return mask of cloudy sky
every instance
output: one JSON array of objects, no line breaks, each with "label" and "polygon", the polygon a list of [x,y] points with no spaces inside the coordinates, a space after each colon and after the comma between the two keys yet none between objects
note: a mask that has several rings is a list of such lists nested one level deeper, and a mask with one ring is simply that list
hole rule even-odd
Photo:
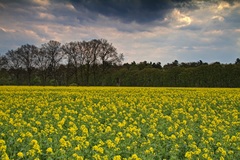
[{"label": "cloudy sky", "polygon": [[105,38],[116,47],[119,53],[123,53],[125,58],[124,62],[130,62],[134,61],[138,62],[143,61],[161,62],[163,64],[170,63],[177,59],[180,62],[195,62],[201,60],[209,63],[218,61],[222,63],[234,63],[236,58],[240,58],[240,0],[174,0],[0,0],[0,54],[5,54],[8,50],[17,48],[25,44],[33,44],[39,47],[50,40],[57,40],[63,44],[72,41],[79,41]]}]

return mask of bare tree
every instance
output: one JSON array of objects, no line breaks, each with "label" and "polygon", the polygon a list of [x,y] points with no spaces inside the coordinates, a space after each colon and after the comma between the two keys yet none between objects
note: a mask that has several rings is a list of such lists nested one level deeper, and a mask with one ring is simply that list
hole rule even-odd
[{"label": "bare tree", "polygon": [[[64,84],[69,84],[70,80],[73,80],[77,85],[81,84],[86,85],[92,84],[95,85],[101,83],[101,78],[104,79],[108,67],[121,63],[123,59],[123,54],[118,54],[115,47],[104,39],[94,39],[90,41],[86,41],[70,42],[62,46],[60,42],[52,40],[44,44],[42,44],[41,48],[37,48],[36,46],[27,44],[20,47],[16,50],[12,50],[7,53],[6,56],[0,56],[0,69],[4,67],[5,60],[7,61],[6,70],[7,70],[14,75],[14,82],[17,78],[17,84],[19,84],[19,77],[20,73],[24,73],[28,76],[27,80],[29,85],[31,84],[31,78],[33,73],[36,73],[41,79],[42,85],[46,85],[48,81],[49,83],[57,85],[62,83],[60,82],[67,82]],[[99,80],[96,78],[100,78]]]},{"label": "bare tree", "polygon": [[17,52],[14,50],[10,50],[6,53],[7,63],[7,68],[9,71],[9,72],[13,74],[16,80],[17,85],[21,84],[20,83],[20,74],[23,66],[22,62],[19,58]]},{"label": "bare tree", "polygon": [[123,59],[123,55],[122,54],[118,54],[115,47],[114,47],[106,41],[108,40],[100,39],[101,40],[94,39],[92,39],[94,40],[88,41],[89,42],[83,41],[81,44],[81,48],[82,52],[84,55],[84,63],[86,67],[85,73],[86,75],[86,79],[87,85],[89,85],[89,81],[90,71],[94,72],[93,73],[93,82],[95,86],[96,78],[96,73],[98,64],[102,66],[102,77],[104,77],[105,72],[108,64],[109,65],[120,63]]},{"label": "bare tree", "polygon": [[21,47],[16,50],[17,56],[22,64],[24,69],[27,71],[28,79],[28,85],[32,84],[31,83],[31,78],[32,72],[34,68],[35,60],[38,50],[38,48],[36,46],[27,44],[26,45],[22,45]]},{"label": "bare tree", "polygon": [[106,68],[107,63],[108,64],[121,63],[123,60],[123,54],[118,54],[116,48],[111,44],[107,42],[108,41],[104,39],[100,39],[101,44],[99,50],[99,56],[102,64],[103,70],[104,72]]},{"label": "bare tree", "polygon": [[82,44],[81,50],[83,51],[85,59],[84,58],[84,63],[86,67],[86,73],[85,71],[86,77],[86,84],[89,85],[90,68],[90,67],[93,57],[93,55],[91,53],[91,46],[90,42],[83,41]]},{"label": "bare tree", "polygon": [[62,46],[62,49],[68,57],[68,64],[69,64],[73,65],[74,69],[75,79],[76,84],[79,85],[78,72],[79,68],[83,68],[82,67],[84,60],[85,57],[83,52],[83,48],[81,42],[69,42],[71,43],[66,43],[66,44]]},{"label": "bare tree", "polygon": [[47,58],[50,62],[48,68],[48,69],[52,75],[55,81],[56,84],[57,80],[57,70],[60,65],[61,60],[62,60],[64,55],[62,53],[61,43],[57,41],[51,40],[49,42],[42,45],[41,50],[43,53],[44,51],[47,56]]},{"label": "bare tree", "polygon": [[8,61],[6,56],[4,55],[2,56],[0,56],[0,69],[5,68],[7,65]]},{"label": "bare tree", "polygon": [[35,65],[37,69],[38,69],[40,74],[41,80],[42,85],[46,85],[46,83],[48,75],[48,69],[50,65],[51,61],[47,53],[48,52],[45,52],[41,47],[37,53],[35,61]]},{"label": "bare tree", "polygon": [[78,58],[79,62],[80,72],[81,79],[83,82],[83,66],[85,62],[86,57],[84,51],[85,53],[85,50],[83,42],[77,42],[77,47],[79,51]]},{"label": "bare tree", "polygon": [[112,44],[108,43],[108,41],[104,39],[99,39],[100,43],[98,51],[99,52],[98,54],[101,62],[102,68],[102,75],[104,79],[104,75],[107,67],[109,65],[120,63],[123,61],[123,54],[118,54],[116,49]]},{"label": "bare tree", "polygon": [[95,86],[96,84],[96,74],[98,66],[99,60],[99,50],[101,45],[101,41],[96,39],[94,39],[90,41],[89,44],[90,50],[90,54],[92,55],[91,59],[92,57],[91,62],[91,66],[93,74],[93,82]]}]

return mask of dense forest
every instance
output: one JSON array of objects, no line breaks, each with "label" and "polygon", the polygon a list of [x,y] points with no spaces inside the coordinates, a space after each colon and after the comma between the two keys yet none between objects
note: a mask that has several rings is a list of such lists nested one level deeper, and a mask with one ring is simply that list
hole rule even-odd
[{"label": "dense forest", "polygon": [[15,50],[10,50],[6,53],[0,56],[0,85],[50,85],[69,86],[73,85],[88,86],[146,86],[199,87],[240,87],[240,59],[238,58],[231,64],[222,64],[218,62],[209,64],[201,61],[196,62],[180,63],[176,60],[163,66],[162,66],[160,62],[156,63],[148,62],[144,61],[139,63],[123,63],[123,54],[119,54],[114,46],[105,39],[94,39],[90,41],[72,42],[64,44],[52,40],[38,47],[29,44],[23,45]]}]

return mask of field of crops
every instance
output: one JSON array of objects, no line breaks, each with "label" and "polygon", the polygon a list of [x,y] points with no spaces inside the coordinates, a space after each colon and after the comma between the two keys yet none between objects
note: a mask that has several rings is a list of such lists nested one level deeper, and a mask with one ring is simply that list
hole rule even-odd
[{"label": "field of crops", "polygon": [[134,88],[112,87],[11,87],[2,86],[0,89],[0,155],[1,159],[71,159],[97,159],[129,160],[164,159],[222,159],[238,159],[240,156],[240,89],[210,89],[188,88]]}]

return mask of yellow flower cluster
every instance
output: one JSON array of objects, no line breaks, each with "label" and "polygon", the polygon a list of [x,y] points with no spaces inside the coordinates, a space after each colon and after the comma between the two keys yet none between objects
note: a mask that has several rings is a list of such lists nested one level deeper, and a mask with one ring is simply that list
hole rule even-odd
[{"label": "yellow flower cluster", "polygon": [[215,159],[238,159],[240,156],[240,89],[198,88],[155,88],[113,87],[29,87],[1,86],[0,91],[0,159],[76,159],[81,160],[85,159],[106,160],[130,160],[153,159],[204,159],[208,160]]},{"label": "yellow flower cluster", "polygon": [[9,157],[7,153],[6,152],[7,148],[6,143],[3,139],[0,139],[0,151],[1,159],[8,160],[9,160]]}]

